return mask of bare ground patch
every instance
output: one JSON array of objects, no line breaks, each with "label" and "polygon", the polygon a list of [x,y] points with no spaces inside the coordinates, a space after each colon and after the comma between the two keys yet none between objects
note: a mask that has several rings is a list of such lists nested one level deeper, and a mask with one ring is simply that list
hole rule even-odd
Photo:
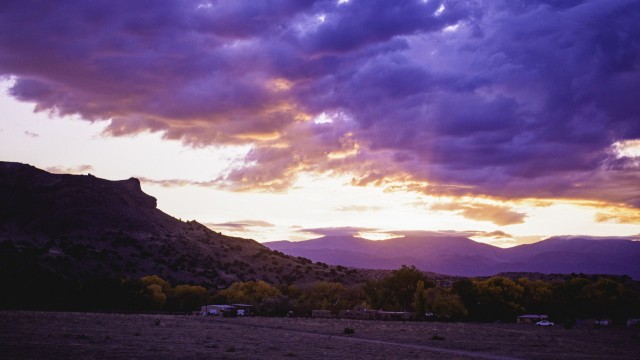
[{"label": "bare ground patch", "polygon": [[[474,358],[499,359],[517,358],[522,359],[637,359],[640,354],[640,330],[614,327],[601,329],[581,328],[566,330],[560,327],[548,328],[511,324],[490,324],[393,322],[321,319],[258,318],[216,318],[192,316],[35,312],[0,312],[0,353],[3,359],[263,359],[468,359]],[[354,335],[344,335],[345,326],[355,330]],[[433,333],[445,337],[443,341],[431,340]]]}]

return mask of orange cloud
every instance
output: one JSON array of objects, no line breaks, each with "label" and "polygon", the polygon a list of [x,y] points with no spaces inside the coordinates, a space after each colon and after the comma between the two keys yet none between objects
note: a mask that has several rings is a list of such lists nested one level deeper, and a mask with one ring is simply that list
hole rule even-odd
[{"label": "orange cloud", "polygon": [[629,224],[640,224],[640,210],[634,208],[625,207],[621,208],[610,208],[604,211],[597,212],[595,216],[595,222],[606,223]]},{"label": "orange cloud", "polygon": [[483,204],[477,204],[443,203],[441,204],[435,204],[429,207],[431,210],[440,211],[452,211],[469,219],[481,221],[489,221],[501,226],[523,223],[527,214],[514,211],[510,208],[506,206]]}]

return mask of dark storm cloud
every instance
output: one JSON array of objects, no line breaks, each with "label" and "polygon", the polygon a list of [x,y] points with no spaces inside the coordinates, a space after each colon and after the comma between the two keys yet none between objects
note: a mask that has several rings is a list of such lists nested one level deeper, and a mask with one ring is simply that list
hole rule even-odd
[{"label": "dark storm cloud", "polygon": [[[116,135],[158,130],[167,138],[198,145],[253,143],[246,164],[232,168],[220,184],[238,190],[255,189],[283,190],[291,186],[299,172],[323,172],[352,175],[354,184],[411,183],[413,190],[434,194],[485,195],[500,197],[583,198],[640,206],[640,161],[614,154],[611,145],[640,138],[640,3],[634,0],[584,1],[354,1],[340,4],[336,1],[159,1],[150,3],[123,1],[5,1],[0,4],[0,74],[15,79],[11,94],[18,99],[35,102],[37,109],[62,114],[79,114],[87,120],[110,120],[109,133]],[[521,222],[522,216],[505,211],[505,224]],[[325,112],[334,122],[317,124],[311,119]],[[459,209],[469,217],[478,216],[473,209]]]}]

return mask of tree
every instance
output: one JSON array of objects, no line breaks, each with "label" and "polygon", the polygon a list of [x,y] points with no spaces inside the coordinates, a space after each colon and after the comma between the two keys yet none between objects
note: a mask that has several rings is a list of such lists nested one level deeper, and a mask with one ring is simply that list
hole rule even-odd
[{"label": "tree", "polygon": [[340,283],[323,281],[300,287],[294,285],[288,286],[285,293],[289,295],[294,310],[297,314],[306,315],[310,315],[312,310],[329,310],[333,312],[338,312],[339,310],[368,308],[367,297],[364,287],[360,285],[356,285],[347,287]]},{"label": "tree", "polygon": [[240,303],[254,305],[254,312],[257,314],[271,315],[273,311],[281,311],[284,301],[285,307],[287,299],[281,293],[279,289],[263,281],[251,281],[247,282],[238,282],[234,283],[228,288],[218,292],[217,296],[225,299],[227,303]]},{"label": "tree", "polygon": [[596,318],[617,317],[617,310],[622,305],[624,289],[623,285],[611,279],[601,278],[595,282],[584,287],[583,290],[583,296],[589,305],[590,315]]},{"label": "tree", "polygon": [[151,276],[146,276],[142,277],[139,279],[139,283],[144,287],[151,285],[157,285],[161,287],[163,291],[164,292],[168,291],[171,287],[170,283],[162,278],[156,275],[149,275]]},{"label": "tree", "polygon": [[386,293],[384,290],[384,285],[382,280],[367,280],[363,287],[364,295],[366,299],[366,302],[371,309],[380,309],[389,302],[385,297]]},{"label": "tree", "polygon": [[280,291],[275,287],[263,281],[259,281],[239,282],[235,282],[228,288],[218,292],[218,296],[224,297],[228,303],[240,303],[253,305],[257,305],[269,297],[281,295]]},{"label": "tree", "polygon": [[434,287],[433,283],[427,280],[423,272],[419,270],[414,266],[409,266],[404,265],[399,269],[394,271],[387,277],[383,281],[383,298],[391,302],[389,305],[396,310],[409,311],[415,295],[418,281],[423,281],[426,287]]},{"label": "tree", "polygon": [[591,281],[582,277],[577,277],[566,281],[561,286],[557,288],[554,294],[554,308],[552,313],[553,317],[570,321],[573,321],[578,318],[590,315],[590,306],[585,296],[586,295],[584,288],[591,284]]},{"label": "tree", "polygon": [[155,275],[140,277],[139,283],[141,287],[140,293],[146,301],[146,306],[154,310],[160,310],[164,308],[167,298],[167,293],[171,288],[170,284],[165,280],[160,277]]},{"label": "tree", "polygon": [[416,318],[419,320],[424,320],[426,311],[426,302],[425,295],[424,280],[418,280],[416,287],[414,307],[416,311]]},{"label": "tree", "polygon": [[522,303],[527,313],[534,314],[548,314],[551,309],[552,311],[553,293],[553,286],[551,283],[540,280],[533,281],[526,278],[521,278],[516,282],[524,288]]},{"label": "tree", "polygon": [[156,284],[152,284],[145,287],[142,291],[145,298],[147,299],[149,307],[154,310],[161,310],[164,306],[166,302],[167,296],[163,293],[162,289],[163,288]]},{"label": "tree", "polygon": [[436,315],[438,320],[455,321],[464,319],[468,313],[459,296],[451,291],[440,287],[436,287],[425,290],[425,303],[427,311],[434,313]]},{"label": "tree", "polygon": [[197,309],[206,303],[208,294],[207,289],[201,286],[189,285],[177,285],[170,293],[170,301],[172,305],[171,308],[177,311],[192,311]]},{"label": "tree", "polygon": [[516,283],[512,280],[505,277],[495,276],[486,280],[477,282],[475,285],[478,296],[478,317],[483,320],[499,320],[511,322],[515,320],[517,315],[523,312],[522,299],[524,292],[524,288]]},{"label": "tree", "polygon": [[471,318],[475,318],[478,314],[478,306],[479,301],[478,296],[475,285],[473,281],[465,278],[457,281],[453,283],[452,288],[452,292],[458,296]]}]

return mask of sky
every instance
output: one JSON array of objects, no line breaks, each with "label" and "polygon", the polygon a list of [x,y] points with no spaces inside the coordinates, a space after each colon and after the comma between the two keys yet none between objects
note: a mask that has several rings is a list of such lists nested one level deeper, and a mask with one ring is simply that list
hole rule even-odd
[{"label": "sky", "polygon": [[7,0],[0,3],[0,160],[27,163],[55,173],[90,174],[112,180],[139,177],[144,191],[157,198],[159,209],[184,220],[196,220],[226,234],[264,241],[308,239],[324,235],[354,234],[372,239],[384,239],[406,231],[424,230],[459,234],[504,248],[557,235],[640,236],[640,3],[636,0],[413,0],[399,1],[361,0],[250,0],[64,1]]}]

